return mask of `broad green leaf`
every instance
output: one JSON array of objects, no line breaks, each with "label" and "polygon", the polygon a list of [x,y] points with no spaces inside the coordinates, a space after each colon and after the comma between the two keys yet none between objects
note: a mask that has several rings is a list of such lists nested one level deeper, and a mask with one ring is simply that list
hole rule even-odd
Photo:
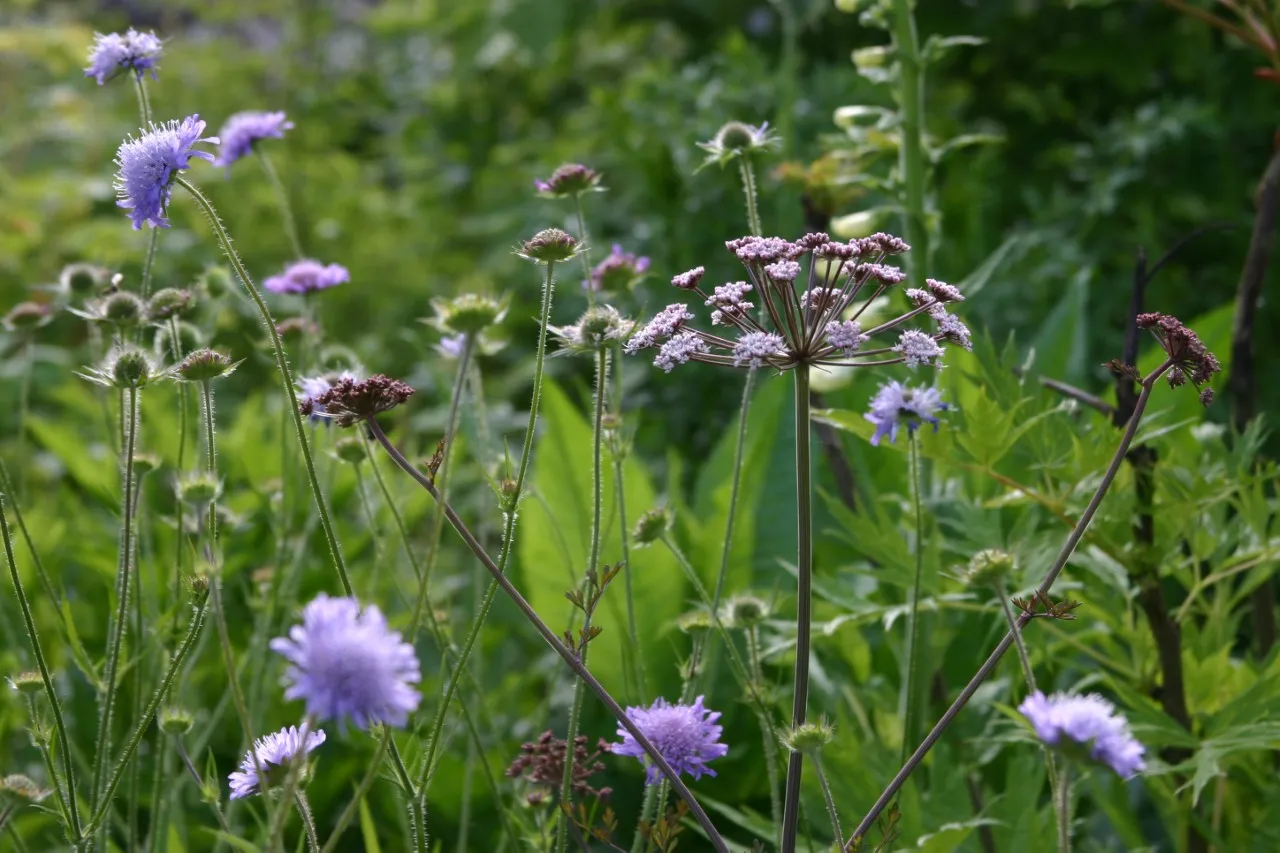
[{"label": "broad green leaf", "polygon": [[35,443],[57,457],[75,483],[104,503],[115,505],[119,503],[119,478],[112,449],[104,445],[86,445],[80,426],[77,422],[68,420],[53,420],[32,416],[27,421],[27,428]]},{"label": "broad green leaf", "polygon": [[377,830],[367,803],[367,798],[362,797],[359,803],[359,817],[362,837],[366,853],[381,853],[381,849],[378,841]]},{"label": "broad green leaf", "polygon": [[248,841],[243,839],[238,836],[218,830],[214,830],[202,827],[201,829],[211,837],[219,840],[227,844],[236,850],[246,853],[261,853],[261,849]]},{"label": "broad green leaf", "polygon": [[1035,370],[1037,374],[1076,384],[1083,382],[1088,377],[1087,340],[1086,329],[1088,292],[1092,271],[1086,268],[1078,271],[1067,287],[1059,302],[1045,319],[1032,341],[1035,357]]}]

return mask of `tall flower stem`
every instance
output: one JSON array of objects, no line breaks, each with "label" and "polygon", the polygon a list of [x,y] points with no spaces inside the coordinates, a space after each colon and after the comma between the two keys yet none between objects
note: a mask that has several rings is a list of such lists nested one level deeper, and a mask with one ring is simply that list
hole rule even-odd
[{"label": "tall flower stem", "polygon": [[843,839],[843,835],[840,824],[838,812],[830,788],[827,778],[822,766],[820,756],[815,753],[813,763],[822,791],[833,832],[833,837],[837,842]]},{"label": "tall flower stem", "polygon": [[309,853],[318,853],[321,849],[311,808],[304,791],[300,789],[295,792],[294,798],[304,829]]},{"label": "tall flower stem", "polygon": [[301,259],[305,257],[299,235],[293,210],[285,187],[268,154],[259,146],[255,146],[254,150],[259,159],[276,196],[286,234],[296,258]]},{"label": "tall flower stem", "polygon": [[903,731],[901,761],[906,762],[909,745],[913,740],[919,714],[917,682],[920,653],[919,607],[922,588],[923,560],[923,524],[919,450],[914,430],[909,437],[909,461],[915,529],[914,550],[914,570],[908,620],[908,637],[903,696]]},{"label": "tall flower stem", "polygon": [[1059,853],[1071,853],[1071,808],[1070,797],[1071,783],[1069,770],[1065,767],[1059,779],[1059,789],[1055,798],[1056,811],[1058,818],[1057,836]]},{"label": "tall flower stem", "polygon": [[[503,508],[505,517],[501,551],[495,567],[499,575],[505,575],[514,547],[519,501],[523,491],[533,453],[533,443],[540,405],[547,337],[554,285],[554,264],[548,263],[545,275],[539,321],[539,335],[536,349],[532,397],[517,476],[511,494],[505,498],[510,503]],[[495,578],[489,585],[466,637],[440,703],[437,720],[430,739],[418,786],[419,796],[425,798],[430,781],[430,775],[442,731],[444,711],[452,700],[484,623],[495,599],[499,584]],[[375,421],[369,421],[371,430],[376,429],[375,438],[382,433]],[[392,447],[384,435],[379,440],[386,447]],[[446,503],[436,498],[441,507],[446,509]],[[437,493],[432,483],[430,490],[434,497]]]},{"label": "tall flower stem", "polygon": [[[671,782],[673,788],[689,807],[692,816],[706,834],[717,853],[729,853],[727,845],[702,807],[668,761],[627,715],[620,705],[578,658],[546,624],[512,583],[451,506],[445,504],[446,518],[468,548],[543,639],[606,707],[623,728],[627,730],[659,769]],[[381,444],[393,461],[436,500],[442,499],[433,482],[402,455],[373,418],[365,422],[373,437]]]},{"label": "tall flower stem", "polygon": [[[793,730],[805,722],[807,711],[811,626],[812,538],[810,393],[809,365],[801,363],[794,369],[795,395],[797,533],[797,606],[796,629],[797,633],[793,704],[791,725]],[[798,826],[800,788],[804,754],[794,750],[789,757],[785,788],[782,839],[782,853],[794,853]]]},{"label": "tall flower stem", "polygon": [[151,112],[149,98],[146,86],[146,82],[145,75],[139,73],[133,75],[135,86],[135,92],[137,97],[142,127],[144,130],[151,122]]},{"label": "tall flower stem", "polygon": [[99,728],[95,747],[93,785],[95,811],[108,805],[104,792],[104,784],[111,751],[111,732],[114,708],[117,693],[120,661],[129,612],[133,547],[133,522],[131,509],[133,505],[134,473],[133,467],[138,427],[138,388],[131,387],[126,390],[125,435],[123,450],[122,491],[121,511],[122,517],[116,584],[117,606],[110,631],[105,677],[105,686],[99,717]]},{"label": "tall flower stem", "polygon": [[191,195],[205,214],[223,251],[252,299],[271,340],[277,365],[290,407],[310,486],[333,562],[345,595],[352,596],[354,592],[316,471],[314,460],[303,419],[298,407],[297,394],[285,351],[274,321],[260,292],[249,275],[214,207],[195,185],[179,175],[174,181]]},{"label": "tall flower stem", "polygon": [[[648,692],[647,677],[642,645],[639,640],[633,593],[633,569],[631,557],[629,522],[626,509],[624,467],[626,449],[620,434],[616,432],[609,444],[614,474],[615,493],[618,510],[618,524],[624,577],[629,647],[628,655],[631,659],[638,701],[642,701]],[[620,345],[614,352],[613,389],[611,405],[616,430],[621,430],[623,411],[622,351]]]},{"label": "tall flower stem", "polygon": [[[933,746],[1014,644],[1017,635],[1012,629],[1001,641],[882,793],[856,828],[845,846],[848,850],[869,830],[881,813]],[[1047,596],[1083,536],[1115,479],[1135,436],[1156,381],[1172,367],[1172,361],[1166,361],[1143,381],[1141,392],[1115,454],[1092,497],[1037,590],[1037,594]],[[1023,630],[1032,618],[1024,612],[1017,620],[1017,631]]]},{"label": "tall flower stem", "polygon": [[[179,498],[176,502],[175,550],[173,566],[173,619],[169,635],[166,640],[177,638],[179,608],[176,605],[182,594],[182,571],[184,551],[184,524],[185,504]],[[186,442],[189,429],[187,424],[189,405],[188,391],[186,382],[179,382],[178,387],[179,408],[178,427],[178,447],[176,461],[177,472],[183,471],[185,464]],[[170,348],[174,364],[179,363],[183,356],[177,316],[169,318]]]},{"label": "tall flower stem", "polygon": [[579,235],[580,250],[578,253],[583,267],[584,281],[589,304],[595,304],[595,289],[590,286],[592,276],[591,275],[590,248],[581,194],[575,198],[575,210]]},{"label": "tall flower stem", "polygon": [[[769,708],[763,701],[759,701],[755,710],[761,730],[770,798],[770,814],[775,833],[774,843],[780,846],[780,836],[783,823],[783,805],[781,793],[781,781],[779,777],[779,763],[778,740]],[[747,633],[751,677],[754,685],[763,685],[764,681],[756,626],[752,625]]]},{"label": "tall flower stem", "polygon": [[[148,237],[148,244],[143,266],[140,294],[143,299],[147,298],[149,294],[154,260],[159,233],[159,228],[152,228]],[[137,97],[141,122],[141,129],[146,129],[151,123],[151,108],[144,75],[140,74],[134,74],[135,90]]]},{"label": "tall flower stem", "polygon": [[901,140],[899,148],[899,168],[903,177],[904,190],[905,236],[912,249],[906,261],[910,287],[922,289],[929,257],[926,203],[926,175],[927,163],[923,140],[924,86],[924,61],[921,55],[911,0],[892,0],[891,31],[899,66],[898,97],[901,110]]},{"label": "tall flower stem", "polygon": [[762,226],[758,208],[758,197],[754,167],[748,155],[744,154],[738,157],[740,176],[743,188],[747,217],[751,234],[758,236],[763,234]]},{"label": "tall flower stem", "polygon": [[[603,498],[602,479],[603,418],[605,410],[609,350],[602,347],[597,356],[594,409],[592,458],[593,510],[587,573],[596,572],[599,566]],[[560,793],[561,808],[570,807],[574,774],[574,746],[578,733],[585,690],[585,683],[579,679],[575,685],[567,730],[564,769]],[[562,853],[567,850],[569,841],[569,816],[562,812],[557,834],[558,841],[557,848]],[[584,609],[583,637],[588,635],[592,613],[590,609]],[[579,655],[580,663],[586,667],[589,645],[583,642]]]},{"label": "tall flower stem", "polygon": [[63,773],[61,781],[55,775],[51,777],[51,783],[62,791],[60,795],[67,803],[66,816],[67,824],[73,837],[82,836],[72,755],[61,706],[43,650],[30,605],[23,586],[14,555],[9,525],[4,506],[6,494],[0,493],[0,528],[7,562],[32,650],[52,712],[56,740]]}]

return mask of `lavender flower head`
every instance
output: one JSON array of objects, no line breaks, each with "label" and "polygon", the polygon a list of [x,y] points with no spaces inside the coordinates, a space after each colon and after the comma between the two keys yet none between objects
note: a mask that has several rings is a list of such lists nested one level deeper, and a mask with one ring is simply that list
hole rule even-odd
[{"label": "lavender flower head", "polygon": [[894,380],[882,385],[871,402],[870,411],[863,416],[877,427],[870,441],[871,445],[876,446],[884,436],[888,436],[891,443],[896,441],[899,427],[905,423],[909,433],[913,433],[924,423],[932,424],[936,433],[939,422],[937,413],[951,408],[949,404],[943,402],[939,390],[929,387],[909,387]]},{"label": "lavender flower head", "polygon": [[[292,726],[256,740],[241,762],[240,769],[229,774],[230,799],[240,799],[262,792],[266,787],[283,782],[283,776],[294,756],[301,752],[309,753],[325,742],[326,736],[323,730],[312,732]],[[259,767],[267,778],[261,779],[257,772]]]},{"label": "lavender flower head", "polygon": [[215,165],[229,168],[234,162],[250,154],[255,144],[264,139],[282,139],[285,131],[293,128],[293,123],[287,120],[285,112],[280,111],[272,112],[246,111],[234,114],[227,119],[220,131],[221,145],[220,154]]},{"label": "lavender flower head", "polygon": [[330,264],[326,265],[311,259],[303,259],[289,264],[279,275],[268,277],[262,284],[269,291],[281,294],[296,294],[305,295],[349,282],[350,274],[346,268],[338,264]]},{"label": "lavender flower head", "polygon": [[191,150],[199,142],[218,144],[218,137],[201,137],[206,125],[196,114],[179,121],[172,120],[161,125],[154,124],[139,137],[128,139],[119,146],[116,158],[117,169],[115,185],[119,207],[129,210],[134,230],[140,230],[145,222],[155,227],[169,227],[166,211],[171,195],[172,183],[179,173],[189,168],[191,158],[196,157],[213,162],[215,158],[209,152]]},{"label": "lavender flower head", "polygon": [[421,701],[419,692],[409,685],[420,681],[420,668],[413,647],[402,640],[401,634],[390,630],[384,616],[374,604],[362,608],[356,598],[332,598],[323,593],[303,608],[303,623],[290,629],[288,637],[271,639],[270,647],[291,662],[284,679],[286,699],[304,699],[307,714],[318,719],[336,719],[345,727],[348,719],[363,730],[375,722],[402,728]]},{"label": "lavender flower head", "polygon": [[595,292],[610,291],[614,292],[628,289],[636,283],[650,267],[649,257],[638,257],[634,253],[624,252],[620,244],[614,244],[611,253],[592,269],[590,279],[583,283],[584,288]]},{"label": "lavender flower head", "polygon": [[106,34],[96,33],[88,55],[89,66],[85,69],[84,76],[96,79],[100,86],[110,79],[128,70],[134,71],[140,79],[148,69],[156,77],[156,66],[162,50],[162,41],[153,33],[141,33],[131,28],[123,35],[116,33]]},{"label": "lavender flower head", "polygon": [[1039,690],[1026,698],[1018,709],[1031,723],[1038,737],[1048,745],[1061,749],[1070,749],[1077,744],[1089,759],[1108,766],[1123,778],[1129,778],[1145,769],[1143,745],[1133,738],[1126,719],[1116,712],[1112,704],[1096,694],[1082,696],[1059,693],[1047,697]]},{"label": "lavender flower head", "polygon": [[[707,710],[703,705],[703,697],[699,695],[692,705],[672,704],[659,697],[650,707],[628,707],[626,711],[628,717],[647,738],[677,773],[688,774],[697,780],[705,775],[716,776],[715,771],[706,766],[706,762],[726,755],[729,747],[719,742],[723,727],[715,723],[722,714]],[[625,728],[618,726],[617,733],[622,742],[613,746],[613,753],[638,758],[646,767],[646,785],[658,784],[662,772],[649,761],[647,754]]]}]

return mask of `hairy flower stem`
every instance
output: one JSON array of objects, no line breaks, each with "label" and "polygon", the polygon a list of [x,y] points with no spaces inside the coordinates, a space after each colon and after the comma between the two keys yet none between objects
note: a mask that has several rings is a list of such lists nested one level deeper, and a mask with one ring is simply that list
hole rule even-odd
[{"label": "hairy flower stem", "polygon": [[379,739],[377,748],[366,773],[358,785],[351,799],[340,815],[329,838],[321,849],[321,853],[332,853],[346,828],[354,818],[361,801],[367,794],[380,773],[382,759],[386,752],[391,736],[391,729],[384,726],[382,735]]},{"label": "hairy flower stem", "polygon": [[833,832],[833,837],[837,842],[843,839],[838,813],[819,755],[815,754],[813,758],[814,768],[820,784]]},{"label": "hairy flower stem", "polygon": [[166,849],[168,838],[168,816],[170,800],[173,791],[181,781],[181,777],[171,782],[171,752],[163,745],[168,736],[161,733],[157,739],[152,794],[152,814],[148,831],[148,853],[160,853]]},{"label": "hairy flower stem", "polygon": [[[446,518],[468,548],[543,639],[606,707],[623,728],[627,730],[659,769],[671,782],[673,788],[688,806],[693,817],[702,828],[718,853],[729,853],[727,845],[702,807],[668,761],[627,715],[620,705],[578,658],[545,623],[530,604],[520,593],[454,510],[446,502],[445,507]],[[442,499],[433,482],[402,455],[373,418],[365,422],[373,436],[383,447],[394,462],[437,501]]]},{"label": "hairy flower stem", "polygon": [[[780,846],[780,837],[783,820],[783,806],[779,773],[779,761],[778,738],[769,707],[761,699],[757,700],[756,714],[761,730],[770,798],[770,813],[775,835],[774,840],[775,845]],[[748,651],[753,693],[757,689],[756,685],[764,685],[764,680],[756,625],[747,631]]]},{"label": "hairy flower stem", "polygon": [[618,524],[624,577],[629,647],[626,655],[630,660],[637,693],[637,702],[642,702],[648,693],[646,669],[636,621],[633,592],[633,568],[631,560],[630,535],[625,496],[624,462],[626,455],[626,449],[620,434],[623,414],[623,396],[624,390],[622,378],[623,363],[621,345],[614,350],[613,388],[611,406],[616,431],[609,445],[613,465],[615,492],[618,510]]},{"label": "hairy flower stem", "polygon": [[205,214],[222,249],[255,305],[270,337],[277,365],[292,414],[296,435],[301,448],[310,486],[333,562],[345,595],[352,596],[354,592],[319,481],[304,422],[298,407],[297,394],[285,351],[270,311],[231,242],[229,235],[211,203],[195,186],[181,175],[174,180],[191,195]]},{"label": "hairy flower stem", "polygon": [[1057,815],[1057,836],[1059,853],[1071,853],[1071,833],[1070,772],[1065,766],[1059,780],[1059,789],[1055,796],[1055,811]]},{"label": "hairy flower stem", "polygon": [[744,154],[738,158],[740,176],[744,194],[745,206],[750,233],[756,236],[762,236],[763,232],[758,207],[758,196],[754,168],[749,156]]},{"label": "hairy flower stem", "polygon": [[0,491],[0,528],[7,562],[32,650],[52,712],[57,746],[62,765],[63,775],[61,781],[56,774],[51,774],[50,782],[59,792],[59,800],[65,800],[66,808],[65,820],[72,836],[79,838],[82,834],[77,799],[72,755],[61,706],[43,650],[29,601],[26,595],[16,563],[8,521],[4,506],[6,495]]},{"label": "hairy flower stem", "polygon": [[178,673],[183,667],[188,655],[197,642],[207,610],[208,591],[197,592],[193,604],[194,611],[187,633],[169,665],[158,687],[144,711],[112,775],[108,781],[100,804],[96,806],[92,817],[81,833],[82,845],[103,822],[109,810],[112,795],[152,721],[160,705],[167,695]]},{"label": "hairy flower stem", "polygon": [[259,146],[254,146],[254,150],[259,159],[276,196],[276,200],[279,207],[285,232],[295,256],[299,260],[305,257],[299,235],[293,210],[285,187],[268,154]]},{"label": "hairy flower stem", "polygon": [[[166,642],[177,639],[179,608],[177,604],[182,594],[182,572],[184,549],[184,525],[185,503],[178,498],[175,509],[176,518],[175,547],[173,574],[172,624]],[[176,469],[180,472],[184,471],[187,434],[189,430],[187,421],[189,406],[187,382],[178,382],[179,406],[178,429],[178,447],[176,461]],[[174,365],[180,362],[183,357],[178,322],[176,316],[169,319],[170,345]]]},{"label": "hairy flower stem", "polygon": [[54,586],[34,544],[19,505],[13,497],[16,488],[3,461],[0,459],[0,501],[6,495],[10,497],[11,507],[16,524],[26,546],[42,589],[54,607],[58,620],[65,624],[65,616],[61,608],[63,597]]},{"label": "hairy flower stem", "polygon": [[[1015,641],[1016,635],[1012,630],[1001,641],[875,802],[846,843],[846,850],[852,849],[855,842],[863,837],[898,791],[977,690],[990,675]],[[1142,382],[1142,389],[1115,454],[1092,497],[1037,590],[1037,595],[1048,596],[1054,583],[1082,538],[1113,482],[1134,438],[1156,381],[1172,367],[1172,361],[1165,361]],[[1022,631],[1032,618],[1024,612],[1017,620],[1017,630]]]},{"label": "hairy flower stem", "polygon": [[575,200],[575,209],[578,229],[579,233],[578,237],[580,249],[578,253],[582,263],[585,287],[589,305],[595,305],[595,292],[591,284],[592,275],[591,274],[590,247],[581,195],[576,195]]},{"label": "hairy flower stem", "polygon": [[[812,542],[810,388],[808,364],[801,363],[795,369],[796,488],[797,510],[797,579],[796,656],[791,727],[795,730],[806,721],[808,694],[811,622]],[[794,750],[789,756],[785,790],[781,853],[794,853],[798,827],[800,790],[804,754]]]},{"label": "hairy flower stem", "polygon": [[644,836],[639,829],[640,824],[652,823],[657,802],[658,786],[646,785],[636,832],[634,834],[630,853],[644,853],[649,847]]},{"label": "hairy flower stem", "polygon": [[300,789],[295,791],[294,798],[305,832],[308,851],[312,853],[318,853],[321,849],[311,808],[304,791]]},{"label": "hairy flower stem", "polygon": [[[139,389],[133,386],[126,391],[125,436],[123,448],[122,493],[121,510],[122,518],[116,583],[117,607],[109,633],[109,644],[94,759],[93,787],[95,811],[106,807],[108,802],[104,797],[104,786],[111,748],[111,730],[118,685],[119,667],[129,610],[133,548],[133,519],[134,459],[139,417],[138,403]],[[105,846],[105,838],[101,838],[99,846]]]},{"label": "hairy flower stem", "polygon": [[146,129],[151,124],[151,112],[149,98],[146,86],[146,82],[145,75],[139,73],[133,75],[135,86],[135,91],[137,98],[142,125],[142,129]]},{"label": "hairy flower stem", "polygon": [[910,288],[923,288],[929,256],[927,215],[925,195],[927,162],[923,141],[924,87],[925,62],[920,52],[912,0],[892,0],[891,32],[899,67],[898,99],[901,110],[901,141],[899,147],[899,166],[904,186],[905,240],[913,248],[906,260]]},{"label": "hairy flower stem", "polygon": [[[606,404],[608,374],[609,350],[602,348],[597,355],[593,427],[592,470],[592,491],[593,512],[587,573],[598,572],[599,564],[603,499],[602,477],[603,420]],[[568,724],[563,776],[560,793],[561,808],[572,807],[572,788],[574,776],[574,746],[578,733],[586,685],[580,679],[575,686]],[[564,853],[568,849],[570,817],[562,812],[558,823],[557,846],[559,853]],[[589,636],[592,613],[590,608],[584,608],[583,637]],[[580,662],[584,668],[587,664],[589,646],[584,638],[579,654]]]},{"label": "hairy flower stem", "polygon": [[[499,574],[504,574],[513,552],[519,501],[522,495],[533,452],[534,437],[540,405],[547,338],[554,286],[554,264],[548,263],[546,269],[539,320],[539,334],[535,357],[533,389],[521,458],[513,491],[507,499],[511,503],[503,509],[505,517],[501,551],[496,568]],[[443,728],[443,716],[453,697],[484,623],[495,599],[498,586],[496,580],[489,584],[466,637],[440,703],[418,786],[418,796],[425,798],[430,782],[432,768]],[[386,447],[391,445],[375,422],[371,420],[369,424],[372,434]],[[447,505],[437,498],[437,503],[443,508]]]},{"label": "hairy flower stem", "polygon": [[922,588],[923,544],[922,498],[920,484],[920,460],[915,432],[909,434],[909,460],[915,528],[914,553],[914,571],[908,620],[908,639],[904,683],[902,716],[903,722],[903,735],[900,761],[905,763],[908,753],[909,744],[913,742],[919,714],[917,683],[919,679],[918,669],[920,653],[919,646],[919,605]]}]

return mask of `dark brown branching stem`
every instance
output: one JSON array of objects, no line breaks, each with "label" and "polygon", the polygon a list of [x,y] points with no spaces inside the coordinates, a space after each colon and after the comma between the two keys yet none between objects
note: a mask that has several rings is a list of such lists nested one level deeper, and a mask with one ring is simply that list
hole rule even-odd
[{"label": "dark brown branching stem", "polygon": [[729,848],[702,807],[669,763],[646,736],[630,719],[619,704],[579,660],[577,655],[558,638],[500,569],[475,536],[447,502],[441,502],[441,497],[432,480],[410,463],[388,438],[374,419],[365,421],[372,436],[381,444],[393,461],[443,506],[447,521],[490,574],[493,579],[543,638],[616,718],[621,726],[629,732],[670,783],[673,789],[689,807],[691,815],[703,830],[718,853],[729,853]]},{"label": "dark brown branching stem", "polygon": [[[882,793],[859,824],[845,845],[845,850],[853,850],[856,842],[862,839],[905,782],[981,685],[990,675],[1014,643],[1016,634],[1011,630],[1005,636]],[[1114,456],[1093,496],[1037,590],[1037,595],[1048,596],[1054,584],[1085,533],[1125,459],[1156,381],[1172,367],[1172,361],[1166,361],[1146,378],[1131,417]],[[1018,631],[1023,630],[1032,617],[1025,612],[1018,618]]]}]

